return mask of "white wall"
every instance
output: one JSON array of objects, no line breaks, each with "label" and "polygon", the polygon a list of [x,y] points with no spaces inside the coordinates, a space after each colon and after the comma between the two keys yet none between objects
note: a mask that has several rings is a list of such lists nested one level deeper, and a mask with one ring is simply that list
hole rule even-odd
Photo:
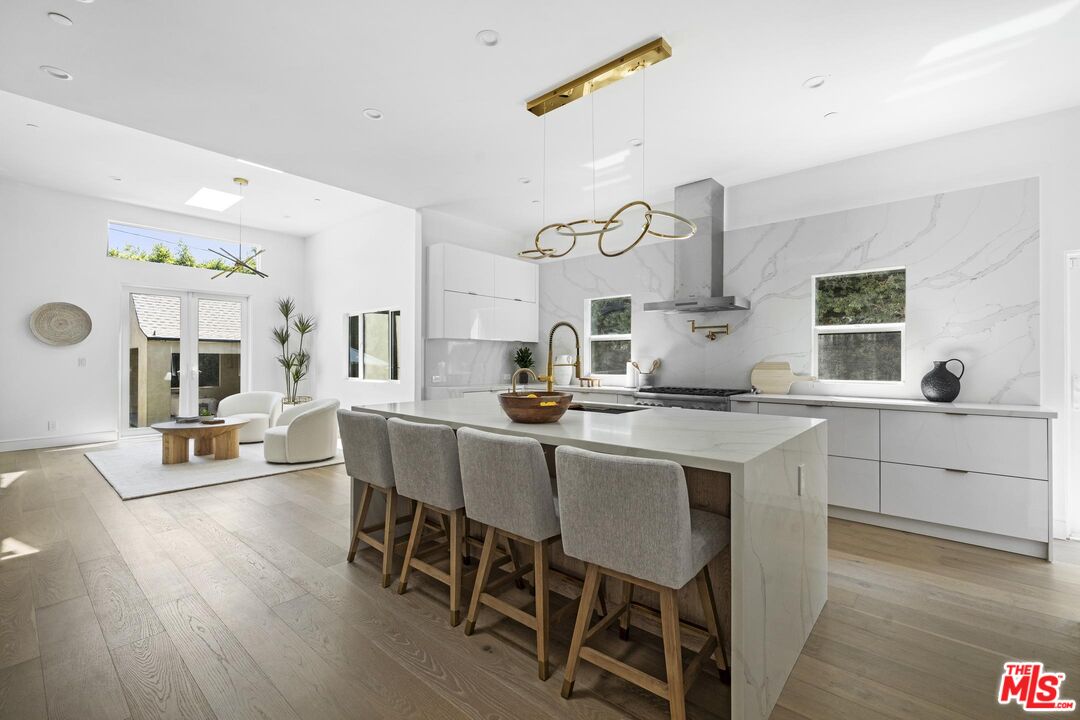
[{"label": "white wall", "polygon": [[[245,227],[244,239],[267,248],[260,267],[271,276],[267,279],[236,275],[228,279],[211,280],[211,271],[107,258],[107,221],[112,220],[226,239],[237,237],[237,226],[105,200],[60,192],[0,179],[0,215],[4,230],[0,243],[0,337],[3,341],[0,357],[0,396],[4,397],[5,411],[0,414],[0,449],[61,444],[117,433],[119,421],[120,327],[128,318],[122,311],[121,285],[129,285],[248,295],[252,334],[251,387],[282,389],[268,328],[274,322],[276,297],[302,294],[303,241],[299,238]],[[86,310],[93,320],[93,332],[83,343],[68,347],[51,347],[40,342],[29,332],[28,317],[37,306],[52,301],[72,302]],[[59,423],[54,431],[46,429],[49,419]],[[78,366],[79,357],[87,359],[85,367]]]},{"label": "white wall", "polygon": [[[340,399],[342,407],[411,400],[418,396],[419,341],[420,315],[420,242],[416,210],[387,204],[378,209],[315,234],[306,240],[305,286],[307,290],[300,309],[316,316],[319,324],[312,346],[312,396]],[[400,379],[396,381],[366,381],[347,378],[347,315],[382,309],[401,309]]]},{"label": "white wall", "polygon": [[516,258],[516,253],[525,247],[522,240],[511,232],[473,220],[467,219],[429,208],[425,208],[420,211],[422,219],[422,241],[425,248],[437,243],[448,243]]},{"label": "white wall", "polygon": [[1065,255],[1080,248],[1080,107],[949,136],[727,189],[727,229],[740,228],[1026,177],[1040,178],[1041,275],[1040,279],[1041,403],[1061,414],[1054,431],[1054,499],[1055,535],[1064,535],[1067,515],[1070,533],[1080,534],[1080,468],[1066,469],[1067,439],[1080,437],[1080,428],[1068,427],[1067,404]]}]

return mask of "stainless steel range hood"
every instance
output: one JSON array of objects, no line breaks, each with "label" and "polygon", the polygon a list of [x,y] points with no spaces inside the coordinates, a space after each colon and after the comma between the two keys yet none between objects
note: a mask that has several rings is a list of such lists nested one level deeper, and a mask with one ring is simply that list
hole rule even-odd
[{"label": "stainless steel range hood", "polygon": [[697,233],[689,239],[673,241],[675,254],[675,278],[674,299],[645,303],[644,310],[672,313],[698,313],[750,309],[749,299],[724,294],[724,188],[715,179],[709,178],[676,187],[674,197],[674,212],[692,220],[697,226]]}]

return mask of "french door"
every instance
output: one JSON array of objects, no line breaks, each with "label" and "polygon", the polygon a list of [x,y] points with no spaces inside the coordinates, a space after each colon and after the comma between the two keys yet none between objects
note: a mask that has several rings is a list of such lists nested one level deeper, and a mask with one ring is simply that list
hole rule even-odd
[{"label": "french door", "polygon": [[125,288],[122,334],[120,425],[123,435],[150,433],[153,424],[187,416],[215,415],[220,399],[247,389],[249,360],[247,298],[242,296],[216,295],[174,290],[147,288]]}]

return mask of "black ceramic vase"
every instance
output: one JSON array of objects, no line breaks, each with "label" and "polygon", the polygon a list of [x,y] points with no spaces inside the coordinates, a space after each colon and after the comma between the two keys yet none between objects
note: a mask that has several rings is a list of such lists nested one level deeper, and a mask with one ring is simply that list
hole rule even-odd
[{"label": "black ceramic vase", "polygon": [[[965,368],[963,362],[956,358],[944,361],[933,361],[933,369],[922,378],[921,385],[921,391],[926,399],[933,402],[953,402],[958,396],[961,389],[960,379],[964,373]],[[961,367],[960,375],[956,375],[946,368],[948,362],[959,362]]]}]

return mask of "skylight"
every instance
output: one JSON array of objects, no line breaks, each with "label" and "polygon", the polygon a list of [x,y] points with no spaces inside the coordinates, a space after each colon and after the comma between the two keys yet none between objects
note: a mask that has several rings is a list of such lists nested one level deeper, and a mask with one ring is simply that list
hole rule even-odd
[{"label": "skylight", "polygon": [[242,199],[241,195],[225,192],[203,187],[190,198],[185,204],[191,206],[218,212],[222,212],[230,208]]}]

